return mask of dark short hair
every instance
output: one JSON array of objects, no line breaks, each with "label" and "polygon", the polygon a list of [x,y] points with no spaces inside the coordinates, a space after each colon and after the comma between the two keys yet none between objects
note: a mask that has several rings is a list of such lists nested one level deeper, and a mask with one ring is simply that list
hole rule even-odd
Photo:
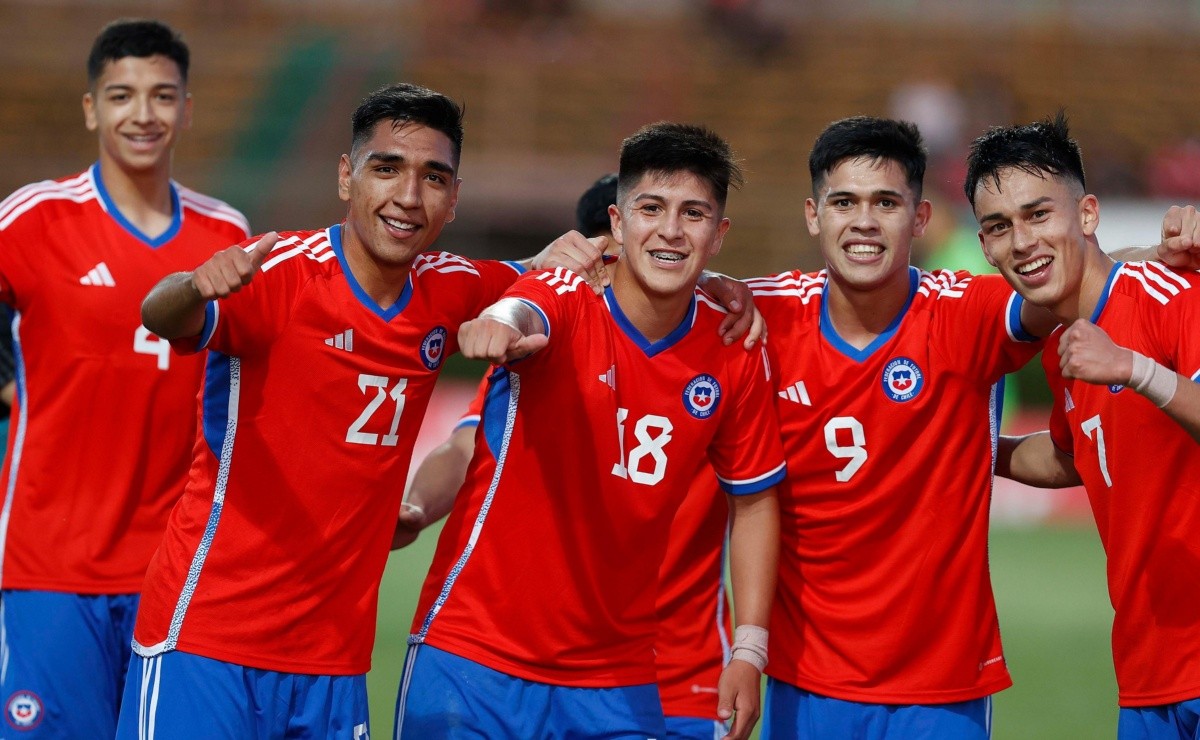
[{"label": "dark short hair", "polygon": [[374,91],[364,98],[352,116],[352,152],[356,150],[371,137],[376,124],[387,119],[395,123],[412,123],[422,125],[442,133],[448,137],[453,144],[454,165],[457,169],[463,141],[463,119],[464,109],[445,95],[418,85],[407,83],[397,83]]},{"label": "dark short hair", "polygon": [[631,189],[648,173],[668,174],[684,171],[690,172],[711,185],[719,207],[724,208],[730,186],[739,187],[744,183],[744,177],[728,143],[714,132],[701,126],[664,122],[659,122],[645,126],[623,141],[620,154],[618,186],[618,199],[623,202],[628,196]]},{"label": "dark short hair", "polygon": [[919,129],[910,122],[867,116],[858,116],[838,120],[828,125],[816,139],[809,157],[809,166],[814,198],[831,171],[844,161],[858,159],[893,161],[903,169],[907,182],[917,199],[921,198],[927,161],[927,153]]},{"label": "dark short hair", "polygon": [[145,58],[157,55],[165,56],[175,62],[179,69],[183,83],[187,82],[190,56],[188,48],[178,33],[168,26],[156,20],[136,19],[120,19],[105,26],[95,40],[88,58],[87,65],[89,87],[94,85],[104,70],[105,64],[129,57]]},{"label": "dark short hair", "polygon": [[998,186],[1002,170],[1013,168],[1040,177],[1047,174],[1077,182],[1080,187],[1086,190],[1086,182],[1080,147],[1070,136],[1067,117],[1061,109],[1056,115],[1037,122],[1016,126],[991,128],[972,143],[967,162],[967,173],[963,189],[973,207],[977,186],[988,177]]},{"label": "dark short hair", "polygon": [[580,197],[575,208],[576,229],[586,237],[592,237],[609,233],[612,228],[608,208],[617,201],[618,176],[615,172],[600,176]]}]

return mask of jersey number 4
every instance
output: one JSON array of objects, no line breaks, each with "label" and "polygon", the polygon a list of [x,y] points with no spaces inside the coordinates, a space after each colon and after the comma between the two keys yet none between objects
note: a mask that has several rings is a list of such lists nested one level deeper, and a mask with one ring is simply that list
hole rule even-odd
[{"label": "jersey number 4", "polygon": [[159,370],[168,370],[169,364],[171,347],[169,342],[153,334],[143,326],[139,325],[134,335],[133,348],[135,353],[150,355],[157,358],[157,366]]},{"label": "jersey number 4", "polygon": [[[650,486],[657,484],[664,478],[668,460],[664,448],[672,439],[673,426],[669,418],[651,414],[640,417],[634,426],[634,437],[639,443],[625,455],[625,423],[628,417],[628,409],[619,408],[617,412],[618,437],[622,459],[612,467],[612,474],[620,478],[628,479],[635,483]],[[653,466],[643,464],[648,457]]]}]

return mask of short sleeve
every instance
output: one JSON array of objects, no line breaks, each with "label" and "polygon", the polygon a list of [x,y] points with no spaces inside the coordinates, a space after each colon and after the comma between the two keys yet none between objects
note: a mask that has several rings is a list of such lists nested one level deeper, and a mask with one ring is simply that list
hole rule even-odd
[{"label": "short sleeve", "polygon": [[990,384],[1025,365],[1040,349],[1042,343],[1023,329],[1020,318],[1023,299],[998,275],[972,276],[968,273],[939,272],[926,274],[921,287],[938,295],[936,330],[940,352],[945,361],[961,375],[978,377]]},{"label": "short sleeve", "polygon": [[736,387],[728,389],[728,410],[721,415],[719,427],[709,449],[709,458],[722,489],[733,495],[755,494],[783,481],[786,471],[774,398],[771,363],[765,346],[744,353],[736,373]]}]

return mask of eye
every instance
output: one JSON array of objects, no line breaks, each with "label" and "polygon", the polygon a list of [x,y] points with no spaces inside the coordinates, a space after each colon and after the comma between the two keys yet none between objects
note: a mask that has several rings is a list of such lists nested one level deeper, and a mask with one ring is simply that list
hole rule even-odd
[{"label": "eye", "polygon": [[119,103],[127,101],[131,96],[127,93],[113,93],[108,96],[108,101],[115,103]]},{"label": "eye", "polygon": [[156,96],[159,101],[166,103],[171,104],[175,103],[177,99],[176,95],[172,93],[165,93],[160,93]]},{"label": "eye", "polygon": [[426,179],[431,182],[439,184],[446,184],[447,178],[444,174],[436,172],[431,172],[426,175]]},{"label": "eye", "polygon": [[852,206],[852,201],[848,198],[838,198],[832,202],[832,205],[837,208],[848,208]]},{"label": "eye", "polygon": [[879,205],[884,208],[887,209],[895,208],[898,204],[893,199],[884,198],[879,201]]},{"label": "eye", "polygon": [[662,209],[657,203],[647,203],[638,207],[638,210],[648,215],[657,215]]},{"label": "eye", "polygon": [[985,232],[991,235],[998,235],[1002,233],[1006,230],[1008,225],[1002,222],[994,222],[985,228]]},{"label": "eye", "polygon": [[706,214],[701,210],[692,208],[685,210],[684,214],[687,218],[697,220],[705,218]]},{"label": "eye", "polygon": [[1033,212],[1032,217],[1036,220],[1041,220],[1045,218],[1049,215],[1049,211],[1045,209],[1040,209]]}]

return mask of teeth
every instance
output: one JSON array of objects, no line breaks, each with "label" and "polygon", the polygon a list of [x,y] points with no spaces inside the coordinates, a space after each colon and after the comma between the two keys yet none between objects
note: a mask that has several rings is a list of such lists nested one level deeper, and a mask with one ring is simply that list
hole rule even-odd
[{"label": "teeth", "polygon": [[395,228],[407,231],[413,231],[417,229],[416,225],[400,221],[387,217],[383,217],[383,219],[386,223]]},{"label": "teeth", "polygon": [[1045,256],[1024,265],[1017,267],[1016,270],[1019,274],[1026,275],[1039,269],[1053,262],[1051,257]]},{"label": "teeth", "polygon": [[653,258],[664,261],[674,262],[682,260],[684,257],[680,254],[672,252],[658,251],[651,251],[650,254]]},{"label": "teeth", "polygon": [[881,254],[883,250],[882,246],[869,244],[851,244],[847,246],[846,251],[852,255],[874,255]]}]

